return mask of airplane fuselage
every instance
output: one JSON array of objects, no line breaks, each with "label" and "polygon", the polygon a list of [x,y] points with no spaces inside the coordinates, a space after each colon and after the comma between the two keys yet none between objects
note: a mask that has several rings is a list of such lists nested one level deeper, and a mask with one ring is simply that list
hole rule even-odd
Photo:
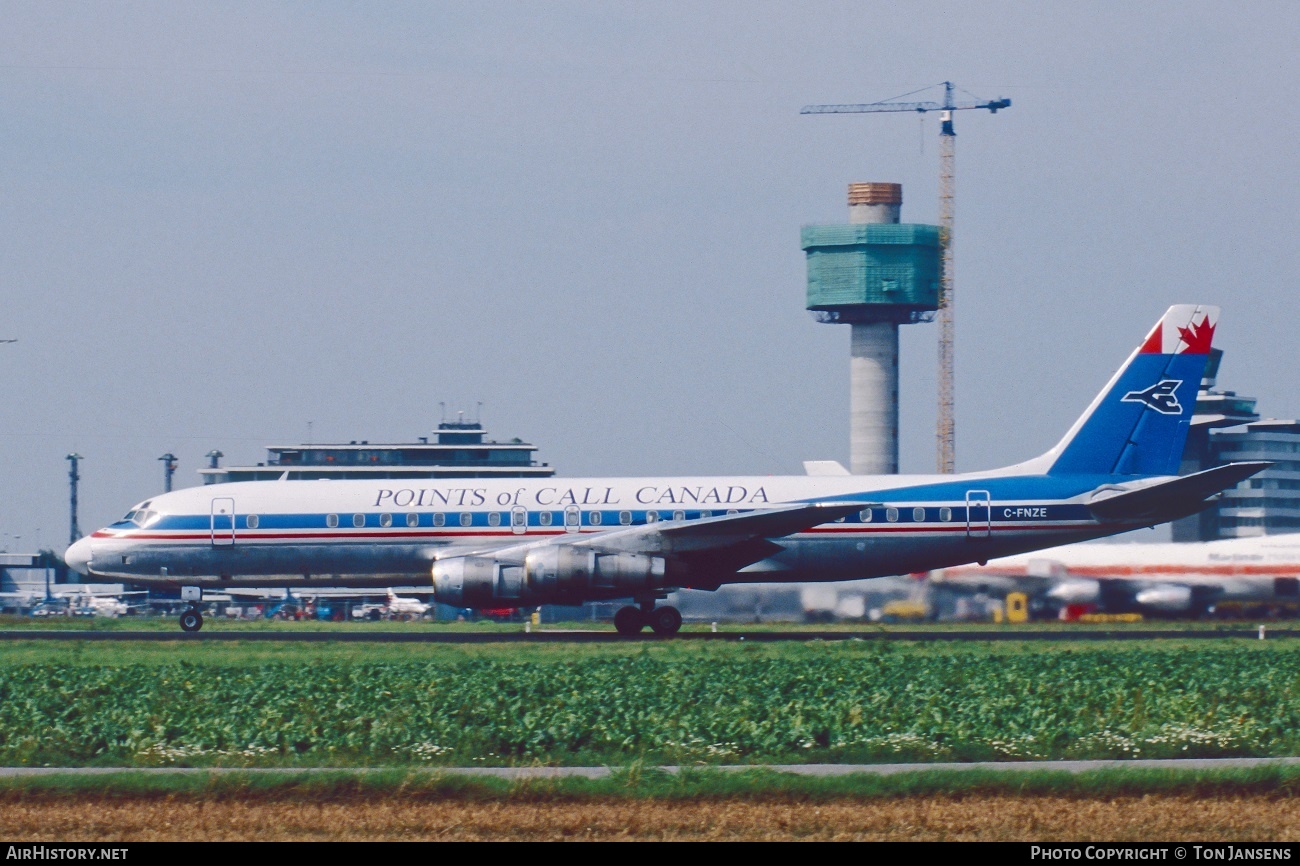
[{"label": "airplane fuselage", "polygon": [[226,586],[385,586],[398,576],[427,581],[433,560],[450,551],[489,550],[552,538],[593,536],[622,528],[751,512],[799,502],[864,502],[858,512],[780,539],[771,554],[733,570],[685,575],[681,585],[745,581],[819,581],[875,577],[990,559],[1032,549],[1123,532],[1143,523],[1096,520],[1083,501],[1105,478],[971,475],[965,476],[804,477],[800,476],[677,478],[414,481],[257,481],[196,487],[154,497],[88,539],[86,565],[93,574],[146,583],[219,583]]}]

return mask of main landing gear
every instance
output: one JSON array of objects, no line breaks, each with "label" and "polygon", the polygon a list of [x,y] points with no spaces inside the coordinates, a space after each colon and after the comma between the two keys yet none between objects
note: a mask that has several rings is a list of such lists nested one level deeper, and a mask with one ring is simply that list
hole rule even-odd
[{"label": "main landing gear", "polygon": [[616,630],[620,635],[631,636],[638,634],[645,626],[649,626],[653,633],[662,637],[674,635],[679,631],[682,623],[682,615],[676,608],[669,606],[655,607],[653,598],[640,601],[640,607],[626,606],[619,609],[615,614],[614,623]]},{"label": "main landing gear", "polygon": [[180,613],[179,622],[181,629],[188,633],[198,632],[202,628],[203,622],[203,617],[199,609],[202,598],[202,588],[195,586],[182,586],[181,591],[181,599],[189,603],[188,607]]}]

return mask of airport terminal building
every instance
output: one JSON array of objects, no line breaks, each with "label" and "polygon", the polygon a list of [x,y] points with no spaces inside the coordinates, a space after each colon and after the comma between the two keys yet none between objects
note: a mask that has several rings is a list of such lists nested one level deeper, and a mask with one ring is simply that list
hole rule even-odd
[{"label": "airport terminal building", "polygon": [[1194,415],[1180,474],[1186,474],[1237,461],[1271,461],[1274,465],[1224,493],[1210,509],[1173,523],[1172,540],[1191,542],[1300,532],[1300,420],[1261,419],[1256,410],[1256,399],[1213,389],[1223,351],[1213,349]]},{"label": "airport terminal building", "polygon": [[205,484],[259,480],[490,478],[537,478],[554,476],[555,469],[534,459],[538,447],[516,438],[508,442],[486,441],[486,431],[479,421],[444,421],[437,426],[433,443],[426,436],[410,443],[376,443],[352,441],[346,444],[304,444],[288,446],[268,446],[268,460],[255,466],[219,466],[215,457],[211,466],[200,471]]}]

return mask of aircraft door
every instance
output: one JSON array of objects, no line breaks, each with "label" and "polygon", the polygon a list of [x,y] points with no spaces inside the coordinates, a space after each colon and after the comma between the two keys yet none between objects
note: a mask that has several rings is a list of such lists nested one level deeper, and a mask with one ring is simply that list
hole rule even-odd
[{"label": "aircraft door", "polygon": [[567,533],[575,533],[579,532],[580,528],[581,517],[579,508],[575,505],[568,505],[564,511],[564,528]]},{"label": "aircraft door", "polygon": [[511,508],[511,518],[510,523],[513,534],[524,534],[527,530],[528,519],[526,507],[517,505]]},{"label": "aircraft door", "polygon": [[235,512],[233,498],[225,497],[216,497],[211,500],[211,543],[215,546],[229,546],[234,544],[235,534]]},{"label": "aircraft door", "polygon": [[966,494],[966,511],[967,515],[966,532],[968,538],[988,538],[991,534],[991,499],[989,491],[979,490],[969,490]]}]

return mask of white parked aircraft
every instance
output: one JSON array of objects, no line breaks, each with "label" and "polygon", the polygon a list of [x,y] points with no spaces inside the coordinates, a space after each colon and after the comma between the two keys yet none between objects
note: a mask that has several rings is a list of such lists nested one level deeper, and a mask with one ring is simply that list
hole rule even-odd
[{"label": "white parked aircraft", "polygon": [[498,608],[630,598],[637,603],[616,612],[617,631],[632,635],[647,625],[661,636],[678,631],[681,612],[654,603],[675,588],[713,589],[728,583],[836,581],[925,571],[1125,532],[1198,512],[1208,498],[1265,468],[1268,463],[1237,463],[1184,477],[1176,475],[1219,312],[1215,307],[1184,305],[1170,308],[1059,443],[1038,458],[1002,469],[960,475],[542,479],[258,481],[211,485],[157,495],[133,507],[122,519],[69,547],[67,565],[83,574],[108,575],[138,583],[180,586],[182,598],[196,603],[180,615],[183,630],[200,629],[202,592],[241,586],[399,586],[431,578],[436,600],[456,607]]},{"label": "white parked aircraft", "polygon": [[423,616],[432,606],[413,597],[396,595],[390,588],[387,592],[387,601],[386,608],[390,615],[418,617]]},{"label": "white parked aircraft", "polygon": [[1000,594],[1018,591],[1062,604],[1094,604],[1107,612],[1201,613],[1224,601],[1300,603],[1300,533],[1193,543],[1129,544],[1080,544],[992,560],[985,565],[968,565],[934,571],[927,577],[932,586]]}]

